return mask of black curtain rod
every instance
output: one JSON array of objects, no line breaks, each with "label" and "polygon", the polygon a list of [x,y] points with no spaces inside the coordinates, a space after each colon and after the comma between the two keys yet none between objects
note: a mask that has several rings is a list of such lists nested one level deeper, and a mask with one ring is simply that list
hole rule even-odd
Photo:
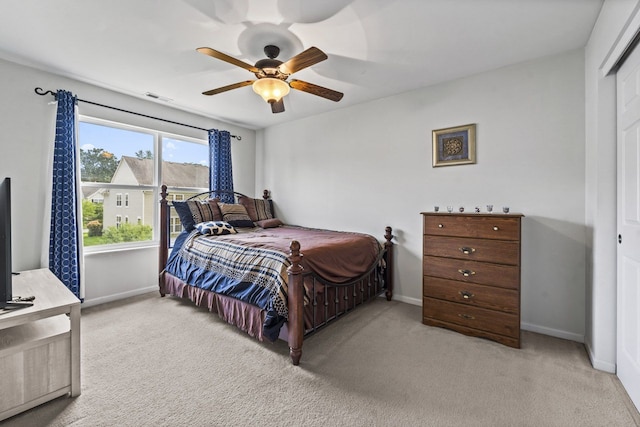
[{"label": "black curtain rod", "polygon": [[[187,127],[208,132],[210,130],[190,125],[161,118],[147,115],[106,105],[78,98],[78,101],[86,103],[127,113],[143,117],[157,120],[169,123]],[[39,87],[35,87],[35,93],[41,96],[49,94],[55,97],[57,93],[50,90],[45,91],[45,90]],[[238,135],[230,135],[231,137],[236,139],[239,141],[243,138]]]}]

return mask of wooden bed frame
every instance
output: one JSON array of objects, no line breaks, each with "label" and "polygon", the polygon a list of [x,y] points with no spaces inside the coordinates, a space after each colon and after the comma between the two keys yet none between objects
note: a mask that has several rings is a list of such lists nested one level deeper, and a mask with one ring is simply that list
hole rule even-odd
[{"label": "wooden bed frame", "polygon": [[[387,226],[384,233],[385,242],[378,258],[366,273],[346,283],[337,284],[327,282],[310,271],[305,271],[301,264],[302,256],[300,242],[293,240],[290,245],[289,259],[292,265],[288,268],[288,319],[286,325],[288,329],[287,337],[292,363],[298,366],[302,353],[303,337],[310,335],[363,303],[373,299],[384,293],[389,302],[393,297],[393,237],[391,227]],[[168,258],[170,246],[170,235],[169,230],[171,205],[167,198],[167,187],[163,184],[161,188],[160,213],[161,219],[159,261],[159,289],[161,296],[165,297],[165,287],[163,271]],[[305,329],[304,294],[303,286],[307,279],[307,288],[312,283],[313,306],[312,327]],[[316,283],[324,289],[324,319],[316,324]],[[195,195],[187,200],[201,199],[210,195],[224,193],[220,191],[212,191]],[[269,190],[264,190],[263,199],[270,200]],[[240,196],[249,197],[234,191],[234,197]],[[330,307],[329,297],[334,304]],[[326,291],[332,287],[334,291]]]}]

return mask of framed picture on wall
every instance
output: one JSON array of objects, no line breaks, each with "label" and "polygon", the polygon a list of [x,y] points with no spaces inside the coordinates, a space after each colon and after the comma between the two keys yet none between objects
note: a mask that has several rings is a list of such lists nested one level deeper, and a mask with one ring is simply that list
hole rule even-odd
[{"label": "framed picture on wall", "polygon": [[466,125],[435,130],[432,131],[433,167],[476,163],[476,124],[469,124]]}]

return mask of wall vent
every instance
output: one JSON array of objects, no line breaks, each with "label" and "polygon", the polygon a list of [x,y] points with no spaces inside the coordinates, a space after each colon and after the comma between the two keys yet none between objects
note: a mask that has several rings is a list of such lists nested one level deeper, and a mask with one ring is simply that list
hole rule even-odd
[{"label": "wall vent", "polygon": [[158,100],[166,102],[168,102],[172,101],[172,99],[155,94],[150,92],[146,92],[145,95],[145,96]]}]

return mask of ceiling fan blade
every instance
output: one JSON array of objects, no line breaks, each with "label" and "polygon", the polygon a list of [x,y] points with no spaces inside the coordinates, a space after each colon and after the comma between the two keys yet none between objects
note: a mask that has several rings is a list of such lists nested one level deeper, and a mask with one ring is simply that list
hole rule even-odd
[{"label": "ceiling fan blade", "polygon": [[284,98],[282,98],[278,101],[275,101],[269,104],[271,104],[272,113],[280,113],[285,111],[284,102]]},{"label": "ceiling fan blade", "polygon": [[320,86],[303,81],[294,79],[290,82],[290,86],[294,89],[302,91],[318,96],[337,102],[341,100],[343,96],[343,93],[339,92]]},{"label": "ceiling fan blade", "polygon": [[229,63],[245,69],[253,73],[256,73],[260,71],[259,69],[252,65],[223,53],[215,50],[208,47],[201,47],[196,49],[198,52]]},{"label": "ceiling fan blade", "polygon": [[291,58],[279,66],[278,69],[283,73],[289,75],[327,59],[327,55],[322,51],[315,47],[310,47],[310,48]]},{"label": "ceiling fan blade", "polygon": [[250,85],[255,81],[253,80],[247,80],[249,81],[244,81],[218,88],[203,92],[202,94],[205,95],[213,95],[228,91],[230,90],[239,88]]}]

